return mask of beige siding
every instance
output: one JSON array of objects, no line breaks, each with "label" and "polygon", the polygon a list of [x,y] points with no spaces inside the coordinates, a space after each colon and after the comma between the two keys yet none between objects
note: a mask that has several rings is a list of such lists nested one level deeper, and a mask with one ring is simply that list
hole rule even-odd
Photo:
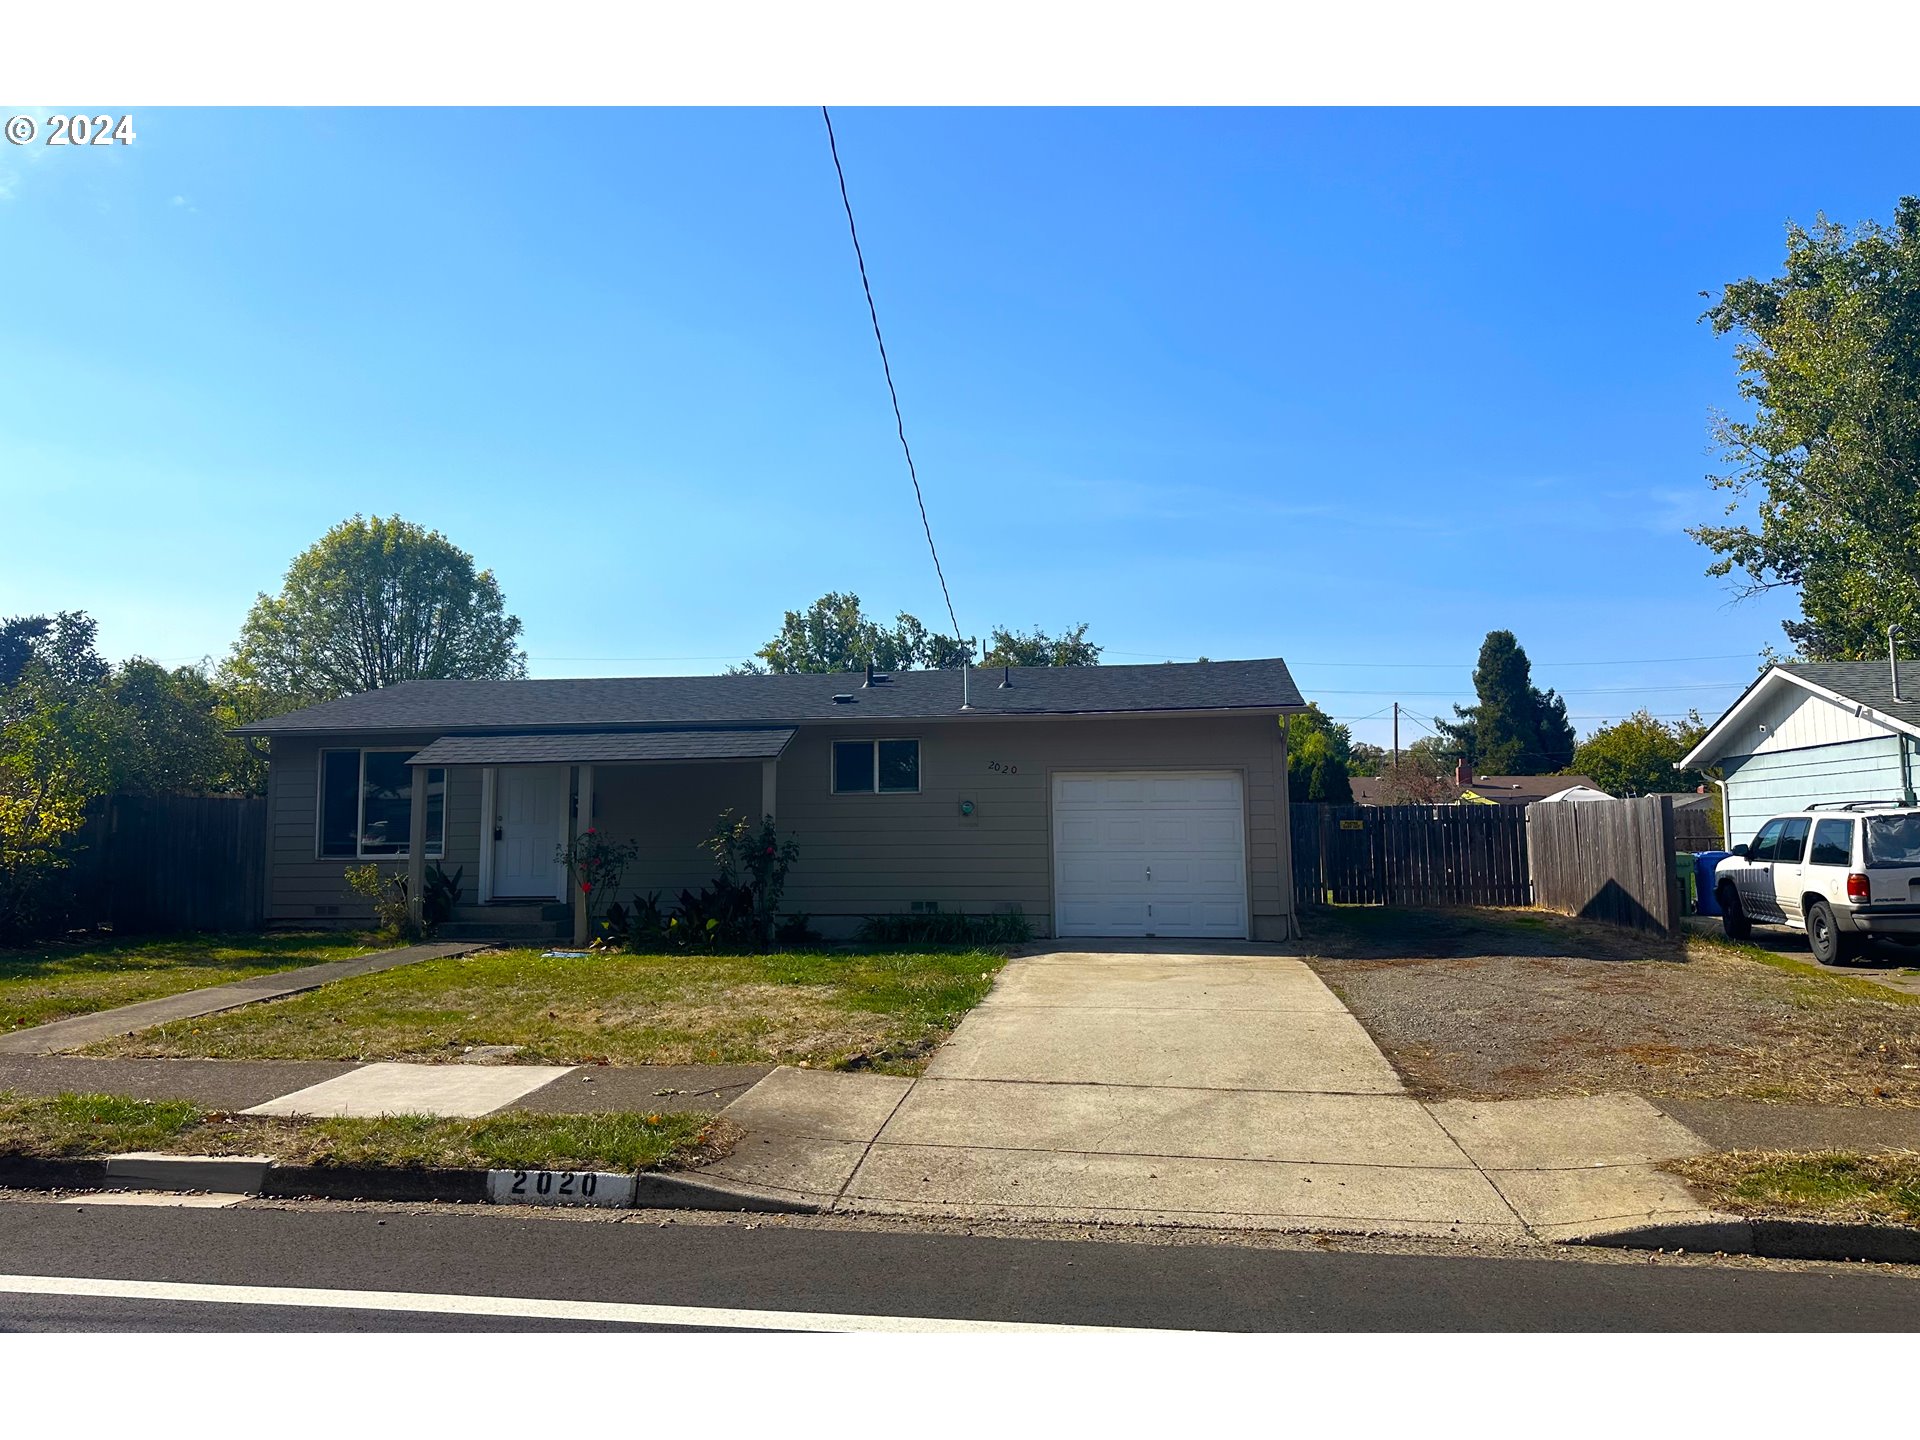
[{"label": "beige siding", "polygon": [[[1232,770],[1243,774],[1247,809],[1251,912],[1255,938],[1283,936],[1292,897],[1281,883],[1280,736],[1275,716],[1215,718],[1131,718],[876,725],[872,730],[803,728],[779,763],[778,823],[799,841],[800,854],[789,881],[787,908],[812,914],[832,934],[835,919],[908,909],[914,900],[937,902],[942,909],[987,912],[1018,905],[1043,935],[1051,925],[1051,775],[1058,770],[1143,768]],[[831,795],[829,749],[834,738],[920,738],[922,790],[916,795]],[[962,800],[974,801],[974,815],[961,816]]]},{"label": "beige siding", "polygon": [[659,891],[664,903],[670,903],[684,887],[697,889],[714,878],[714,861],[700,843],[710,837],[721,810],[730,808],[750,820],[758,814],[761,788],[761,761],[746,763],[626,766],[596,765],[593,784],[595,825],[612,839],[633,841],[641,848],[622,876],[621,896]]},{"label": "beige siding", "polygon": [[[268,920],[276,924],[356,924],[372,921],[370,908],[347,888],[343,872],[360,861],[318,858],[317,798],[319,741],[280,738],[272,741],[269,783],[269,857]],[[450,873],[463,869],[461,903],[472,903],[477,895],[480,792],[479,770],[453,769],[448,774],[446,854],[438,863]],[[432,736],[386,736],[354,743],[370,748],[426,744]],[[405,860],[379,861],[383,867],[404,873]]]},{"label": "beige siding", "polygon": [[[802,728],[778,764],[777,823],[800,844],[784,908],[809,914],[827,934],[845,933],[864,915],[907,911],[913,901],[934,901],[944,910],[986,913],[1018,906],[1043,935],[1052,927],[1051,775],[1075,769],[1194,769],[1235,771],[1243,777],[1247,813],[1250,913],[1254,939],[1285,939],[1292,900],[1284,876],[1283,759],[1276,716],[943,722]],[[642,847],[620,886],[624,895],[659,890],[665,899],[711,879],[711,861],[698,846],[724,808],[749,816],[759,812],[761,766],[757,763],[595,767],[595,825]],[[276,922],[342,923],[369,918],[341,878],[348,862],[316,859],[317,743],[277,740],[270,784],[272,855],[269,913]],[[921,791],[911,795],[834,796],[830,791],[829,750],[834,738],[919,738],[921,745]],[[464,867],[463,903],[478,898],[481,770],[456,767],[450,773],[446,868]],[[425,743],[431,736],[385,737],[378,743]],[[963,799],[975,804],[971,817],[959,813]]]}]

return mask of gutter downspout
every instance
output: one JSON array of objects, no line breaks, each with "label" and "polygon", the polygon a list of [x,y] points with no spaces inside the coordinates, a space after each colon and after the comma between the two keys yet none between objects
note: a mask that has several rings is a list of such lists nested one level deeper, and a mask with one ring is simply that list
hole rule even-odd
[{"label": "gutter downspout", "polygon": [[1730,849],[1732,842],[1732,836],[1730,818],[1730,802],[1726,781],[1707,776],[1708,781],[1720,788],[1722,803],[1722,843]]},{"label": "gutter downspout", "polygon": [[[1916,805],[1916,796],[1912,775],[1909,741],[1905,732],[1896,732],[1899,755],[1903,805],[1911,806]],[[1888,627],[1888,654],[1892,697],[1895,702],[1905,703],[1901,692],[1896,647],[1896,639],[1902,628],[1896,624]]]}]

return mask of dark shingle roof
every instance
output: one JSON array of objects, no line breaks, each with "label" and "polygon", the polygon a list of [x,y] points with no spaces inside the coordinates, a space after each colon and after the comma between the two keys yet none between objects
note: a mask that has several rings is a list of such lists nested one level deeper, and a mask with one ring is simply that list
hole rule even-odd
[{"label": "dark shingle roof", "polygon": [[665,730],[481,736],[447,736],[434,741],[408,762],[413,765],[580,763],[730,759],[768,759],[778,757],[795,733],[792,726],[766,729],[718,730]]},{"label": "dark shingle roof", "polygon": [[[678,725],[736,726],[841,720],[908,720],[958,717],[961,713],[961,676],[953,670],[896,671],[885,683],[867,688],[862,673],[480,681],[418,681],[351,696],[239,727],[239,735],[320,734],[359,731],[495,731],[511,729]],[[1220,710],[1285,711],[1305,706],[1282,659],[1160,665],[1014,668],[1010,688],[1001,688],[1002,669],[974,669],[971,682],[972,713],[978,715],[1104,714]],[[835,695],[852,695],[852,703],[835,703]]]},{"label": "dark shingle roof", "polygon": [[1891,672],[1886,661],[1858,661],[1854,662],[1784,663],[1776,668],[1885,714],[1920,726],[1920,662],[1899,662],[1901,700],[1894,700]]}]

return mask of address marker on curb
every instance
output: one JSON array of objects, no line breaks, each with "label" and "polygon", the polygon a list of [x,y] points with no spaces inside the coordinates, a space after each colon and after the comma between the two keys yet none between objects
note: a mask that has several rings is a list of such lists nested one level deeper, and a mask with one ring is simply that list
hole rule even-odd
[{"label": "address marker on curb", "polygon": [[487,1200],[496,1204],[580,1205],[613,1208],[630,1208],[634,1203],[636,1180],[634,1175],[591,1171],[492,1169],[487,1172]]}]

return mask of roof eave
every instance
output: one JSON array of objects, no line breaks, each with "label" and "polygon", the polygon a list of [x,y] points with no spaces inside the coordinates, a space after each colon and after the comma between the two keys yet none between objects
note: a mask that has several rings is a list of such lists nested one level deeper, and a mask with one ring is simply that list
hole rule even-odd
[{"label": "roof eave", "polygon": [[555,733],[603,731],[702,728],[732,730],[867,723],[912,724],[986,720],[1053,720],[1091,718],[1192,718],[1306,713],[1312,707],[1306,701],[1237,706],[1079,710],[1008,711],[972,709],[925,715],[860,715],[854,706],[845,714],[741,720],[698,720],[535,722],[476,725],[369,723],[315,727],[242,726],[222,733],[237,737],[310,739],[337,735],[421,733],[487,735],[540,732]]},{"label": "roof eave", "polygon": [[1676,769],[1696,768],[1714,763],[1721,755],[1732,752],[1720,748],[1719,741],[1742,715],[1750,712],[1775,678],[1791,684],[1898,733],[1920,739],[1920,727],[1911,722],[1885,713],[1872,706],[1812,681],[1777,663],[1760,675],[1709,730],[1689,753],[1675,764]]}]

